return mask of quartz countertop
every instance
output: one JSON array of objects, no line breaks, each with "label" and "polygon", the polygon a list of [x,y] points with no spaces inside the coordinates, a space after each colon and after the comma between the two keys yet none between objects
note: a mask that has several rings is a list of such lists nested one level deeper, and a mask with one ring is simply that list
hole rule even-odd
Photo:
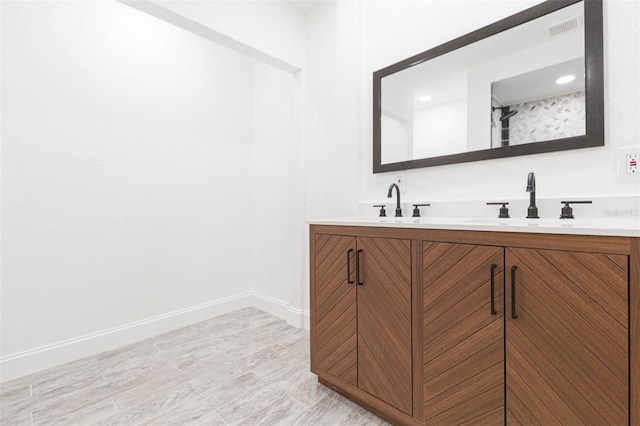
[{"label": "quartz countertop", "polygon": [[614,217],[571,219],[555,219],[547,218],[533,219],[517,218],[503,219],[487,217],[422,217],[418,218],[408,217],[401,218],[389,217],[371,217],[362,216],[354,217],[310,220],[308,224],[319,225],[332,225],[411,228],[480,231],[539,233],[556,234],[589,235],[640,237],[640,217]]}]

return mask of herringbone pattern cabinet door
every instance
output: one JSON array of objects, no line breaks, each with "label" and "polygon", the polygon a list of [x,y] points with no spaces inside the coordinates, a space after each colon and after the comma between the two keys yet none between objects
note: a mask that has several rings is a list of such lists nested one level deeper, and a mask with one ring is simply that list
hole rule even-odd
[{"label": "herringbone pattern cabinet door", "polygon": [[353,385],[357,385],[357,321],[355,271],[355,255],[356,241],[355,237],[317,234],[315,242],[315,286],[314,290],[315,304],[315,348],[314,348],[316,368]]},{"label": "herringbone pattern cabinet door", "polygon": [[411,241],[396,239],[359,237],[358,242],[358,250],[363,250],[360,254],[360,279],[363,284],[358,286],[358,387],[408,414],[412,413],[411,309]]},{"label": "herringbone pattern cabinet door", "polygon": [[[506,255],[507,275],[507,319],[506,346],[507,424],[628,425],[629,404],[628,303],[628,260],[626,256],[548,250],[518,249],[509,248]],[[515,296],[515,312],[510,308]]]},{"label": "herringbone pattern cabinet door", "polygon": [[424,375],[424,417],[426,425],[456,425],[465,424],[504,425],[504,249],[496,247],[445,243],[424,242],[423,244],[423,303]]}]

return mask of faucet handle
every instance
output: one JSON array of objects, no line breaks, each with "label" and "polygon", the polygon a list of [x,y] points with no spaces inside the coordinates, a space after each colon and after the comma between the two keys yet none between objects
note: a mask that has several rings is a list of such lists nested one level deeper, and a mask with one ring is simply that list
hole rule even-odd
[{"label": "faucet handle", "polygon": [[501,205],[501,206],[498,218],[510,218],[508,208],[505,206],[509,204],[508,202],[487,202],[486,205]]},{"label": "faucet handle", "polygon": [[413,204],[414,207],[412,217],[421,217],[419,207],[424,206],[430,206],[429,202],[424,204]]},{"label": "faucet handle", "polygon": [[561,203],[566,205],[562,207],[561,212],[560,219],[574,219],[572,206],[571,208],[569,204],[592,204],[592,201],[588,200],[589,201],[561,201]]},{"label": "faucet handle", "polygon": [[387,205],[373,205],[373,207],[378,207],[380,208],[379,217],[386,217],[386,213],[385,206]]}]

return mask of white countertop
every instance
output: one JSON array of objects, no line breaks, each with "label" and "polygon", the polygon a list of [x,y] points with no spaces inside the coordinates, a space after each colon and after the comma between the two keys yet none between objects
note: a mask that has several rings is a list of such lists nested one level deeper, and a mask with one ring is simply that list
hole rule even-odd
[{"label": "white countertop", "polygon": [[324,225],[363,226],[409,228],[506,232],[516,232],[562,234],[615,236],[640,237],[640,217],[631,217],[568,219],[551,219],[547,218],[535,219],[514,218],[508,219],[502,219],[487,217],[422,217],[418,218],[406,217],[402,218],[384,217],[354,217],[314,220],[310,220],[308,224]]}]

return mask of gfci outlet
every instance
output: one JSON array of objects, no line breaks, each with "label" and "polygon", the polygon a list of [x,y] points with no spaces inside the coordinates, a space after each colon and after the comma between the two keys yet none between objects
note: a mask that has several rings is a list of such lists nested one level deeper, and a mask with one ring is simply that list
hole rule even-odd
[{"label": "gfci outlet", "polygon": [[639,154],[627,154],[625,160],[626,169],[626,173],[638,173],[638,160]]},{"label": "gfci outlet", "polygon": [[622,182],[629,181],[640,181],[640,170],[638,164],[640,160],[640,147],[629,147],[625,148],[621,148],[617,150],[616,160],[617,164],[617,173],[618,181]]}]

